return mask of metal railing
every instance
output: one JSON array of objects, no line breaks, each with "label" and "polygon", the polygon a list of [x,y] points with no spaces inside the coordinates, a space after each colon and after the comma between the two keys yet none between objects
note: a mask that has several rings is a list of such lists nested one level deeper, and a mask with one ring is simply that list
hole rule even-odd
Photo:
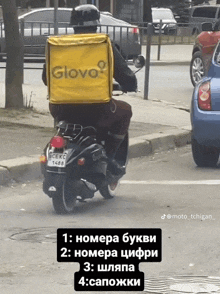
[{"label": "metal railing", "polygon": [[[106,25],[102,25],[98,26],[98,32],[103,32],[109,34],[111,39],[122,54],[126,60],[130,60],[135,53],[136,50],[138,56],[141,51],[141,45],[147,45],[147,23],[135,23],[133,27]],[[21,34],[23,38],[24,48],[24,57],[33,57],[44,58],[46,41],[47,37],[54,34],[54,24],[47,22],[26,22],[20,21],[19,24]],[[164,26],[168,24],[161,21],[157,26],[157,34],[154,26],[154,31],[152,35],[151,44],[156,45],[189,44],[193,44],[197,35],[193,33],[193,28],[197,25],[194,23],[178,23],[176,26],[176,30],[169,34],[169,32],[164,30]],[[0,55],[5,55],[6,49],[5,50],[4,31],[4,25],[2,21],[0,21]],[[58,34],[73,34],[74,32],[73,28],[67,23],[59,23]]]},{"label": "metal railing", "polygon": [[[23,38],[24,50],[24,57],[37,57],[44,58],[45,54],[45,49],[46,41],[47,37],[54,34],[54,24],[46,22],[26,22],[20,21],[19,24],[20,31]],[[136,33],[133,32],[134,28],[130,26],[100,25],[99,24],[97,32],[101,32],[109,34],[110,37],[124,57],[125,59],[129,59],[132,55],[136,55],[140,54],[141,50],[140,41],[140,37],[137,30],[135,30]],[[59,23],[58,32],[59,35],[66,34],[73,34],[74,30],[72,26],[69,25],[69,23]],[[6,49],[5,50],[4,31],[4,26],[3,22],[0,22],[0,45],[1,49],[0,55],[5,55]],[[135,53],[137,50],[137,54]]]},{"label": "metal railing", "polygon": [[[184,44],[194,44],[196,38],[199,33],[198,31],[194,31],[193,28],[195,27],[195,23],[178,23],[176,24],[176,28],[169,32],[164,30],[164,26],[170,25],[168,24],[170,23],[165,23],[161,22],[157,24],[157,28],[155,31],[155,26],[153,25],[154,31],[153,29],[152,36],[152,45],[156,45],[160,44],[163,45]],[[147,23],[135,23],[139,28],[140,32],[141,42],[142,45],[146,45],[147,41]]]}]

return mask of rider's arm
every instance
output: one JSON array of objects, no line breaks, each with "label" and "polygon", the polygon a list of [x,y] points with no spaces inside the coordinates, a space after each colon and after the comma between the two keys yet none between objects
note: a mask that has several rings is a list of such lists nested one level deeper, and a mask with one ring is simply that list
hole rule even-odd
[{"label": "rider's arm", "polygon": [[116,48],[114,44],[112,44],[113,51],[114,57],[114,76],[115,80],[119,83],[124,91],[133,92],[135,92],[137,89],[137,80],[135,75],[129,67],[117,48]]}]

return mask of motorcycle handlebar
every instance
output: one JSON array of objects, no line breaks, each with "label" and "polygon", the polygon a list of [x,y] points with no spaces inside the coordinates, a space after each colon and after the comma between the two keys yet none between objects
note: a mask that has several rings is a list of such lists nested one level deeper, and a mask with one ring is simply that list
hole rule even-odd
[{"label": "motorcycle handlebar", "polygon": [[118,83],[114,81],[113,84],[113,91],[122,91],[122,88],[119,83]]},{"label": "motorcycle handlebar", "polygon": [[[133,73],[135,74],[141,69],[145,66],[145,59],[143,55],[138,55],[134,62],[134,65],[138,70]],[[115,81],[113,81],[113,91],[117,91],[128,92],[126,91],[122,88],[120,84]]]}]

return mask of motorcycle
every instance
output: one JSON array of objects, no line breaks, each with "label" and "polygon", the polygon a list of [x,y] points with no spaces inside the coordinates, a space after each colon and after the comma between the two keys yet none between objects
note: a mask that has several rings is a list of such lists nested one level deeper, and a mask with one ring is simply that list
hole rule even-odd
[{"label": "motorcycle", "polygon": [[[41,169],[43,176],[43,190],[52,200],[54,209],[57,214],[65,214],[73,212],[77,201],[85,202],[85,199],[90,199],[94,197],[95,193],[99,191],[102,196],[106,199],[110,199],[114,197],[119,185],[119,181],[124,174],[128,160],[128,149],[129,145],[127,133],[116,154],[115,159],[122,168],[122,173],[116,175],[109,170],[108,158],[105,151],[105,139],[99,137],[96,129],[91,126],[83,127],[76,122],[76,124],[69,123],[65,121],[61,121],[56,125],[57,133],[46,146],[40,160],[41,164]],[[140,70],[145,64],[145,60],[143,56],[139,56],[136,60],[135,65],[138,69],[136,72]],[[113,84],[113,90],[121,91],[119,84]]]}]

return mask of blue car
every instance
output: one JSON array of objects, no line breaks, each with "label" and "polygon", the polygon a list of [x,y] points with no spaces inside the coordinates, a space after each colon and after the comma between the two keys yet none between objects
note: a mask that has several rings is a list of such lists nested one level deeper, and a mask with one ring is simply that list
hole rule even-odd
[{"label": "blue car", "polygon": [[219,159],[220,147],[220,43],[218,43],[214,51],[212,59],[207,76],[202,79],[196,86],[193,93],[191,108],[192,139],[192,150],[193,158],[197,166],[204,167],[212,167],[217,165]]}]

